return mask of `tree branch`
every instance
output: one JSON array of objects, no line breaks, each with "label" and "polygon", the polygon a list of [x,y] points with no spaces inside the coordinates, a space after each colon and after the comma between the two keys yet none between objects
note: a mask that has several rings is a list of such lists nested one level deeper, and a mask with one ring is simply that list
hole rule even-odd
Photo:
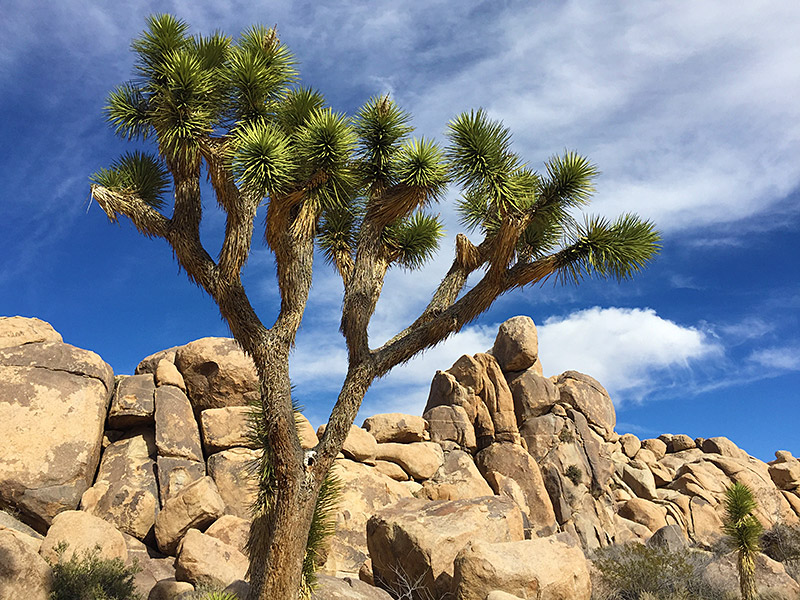
[{"label": "tree branch", "polygon": [[127,192],[116,192],[94,183],[91,187],[91,195],[112,222],[116,222],[119,215],[127,217],[141,233],[149,237],[156,237],[167,238],[169,220],[156,210],[135,195]]}]

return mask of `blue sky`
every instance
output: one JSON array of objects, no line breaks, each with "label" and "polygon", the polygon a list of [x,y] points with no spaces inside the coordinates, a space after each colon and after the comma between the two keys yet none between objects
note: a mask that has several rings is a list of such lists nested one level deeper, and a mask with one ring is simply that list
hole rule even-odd
[{"label": "blue sky", "polygon": [[[439,1],[249,2],[225,1],[111,2],[6,0],[0,27],[0,203],[0,314],[34,316],[50,321],[69,343],[96,351],[120,373],[131,373],[141,358],[160,349],[227,332],[213,303],[181,274],[165,242],[144,239],[127,222],[112,226],[89,198],[89,176],[128,148],[105,125],[102,108],[108,91],[131,76],[133,57],[128,45],[151,12],[170,12],[189,22],[194,32],[235,34],[256,22],[274,26],[299,60],[303,83],[319,88],[333,107],[351,114],[372,95],[389,92],[414,118],[417,134],[442,139],[447,122],[463,110],[482,107],[513,130],[516,150],[537,170],[550,155],[572,148],[590,157],[602,171],[590,212],[612,216],[631,210],[655,221],[664,234],[663,252],[645,273],[623,284],[596,280],[565,289],[547,284],[504,296],[473,326],[377,383],[366,397],[361,415],[392,411],[421,413],[434,370],[448,368],[459,355],[490,348],[499,323],[514,314],[529,314],[539,326],[541,359],[547,376],[572,368],[594,376],[609,389],[617,407],[618,430],[648,437],[667,432],[709,437],[724,434],[755,456],[768,461],[778,448],[800,454],[800,287],[797,267],[800,217],[800,2],[592,2]],[[345,370],[344,349],[338,330],[342,285],[320,259],[292,366],[298,397],[315,425],[324,421]],[[370,332],[375,347],[413,319],[452,260],[453,237],[459,230],[451,192],[439,208],[449,231],[438,257],[419,273],[391,272]],[[247,288],[265,323],[273,322],[277,293],[269,253],[258,243],[246,271]],[[209,248],[218,242],[223,221],[210,200],[203,233]]]}]

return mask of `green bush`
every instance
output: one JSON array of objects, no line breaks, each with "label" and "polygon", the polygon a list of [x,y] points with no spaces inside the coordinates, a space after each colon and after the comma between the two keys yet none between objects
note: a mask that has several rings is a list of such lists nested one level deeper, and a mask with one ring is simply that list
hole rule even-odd
[{"label": "green bush", "polygon": [[593,558],[594,565],[599,571],[601,579],[593,588],[593,600],[721,600],[724,596],[703,582],[702,573],[703,569],[709,561],[707,555],[689,550],[672,552],[665,548],[651,547],[636,543],[617,546],[611,546],[598,550]]},{"label": "green bush", "polygon": [[141,596],[135,591],[134,576],[141,570],[136,563],[128,567],[120,558],[110,559],[100,557],[100,547],[85,551],[79,555],[75,553],[67,560],[63,559],[68,545],[62,542],[55,549],[58,555],[58,561],[52,564],[53,574],[53,585],[50,600],[141,600]]},{"label": "green bush", "polygon": [[583,471],[576,465],[571,465],[566,468],[565,475],[574,485],[578,485],[582,482],[583,476]]}]

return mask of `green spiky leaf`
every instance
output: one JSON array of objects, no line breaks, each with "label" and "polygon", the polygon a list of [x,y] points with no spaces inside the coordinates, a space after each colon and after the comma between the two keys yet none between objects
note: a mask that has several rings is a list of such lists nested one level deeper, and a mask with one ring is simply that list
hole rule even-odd
[{"label": "green spiky leaf", "polygon": [[116,192],[134,194],[153,208],[160,209],[164,206],[164,194],[169,189],[170,181],[168,172],[159,158],[150,154],[134,151],[125,154],[114,162],[109,169],[103,169],[92,176],[91,180],[99,185]]},{"label": "green spiky leaf", "polygon": [[283,193],[293,181],[294,164],[287,137],[279,128],[266,123],[252,123],[237,130],[234,139],[235,151],[232,164],[233,172],[239,184],[244,188],[251,190],[262,197],[270,195]]},{"label": "green spiky leaf", "polygon": [[588,217],[584,223],[568,234],[570,244],[558,254],[559,266],[559,280],[577,283],[585,276],[592,275],[619,280],[627,279],[642,269],[660,251],[660,235],[656,230],[652,222],[643,220],[632,214],[625,214],[613,222],[601,217]]},{"label": "green spiky leaf", "polygon": [[435,142],[423,138],[411,140],[402,146],[396,160],[396,176],[399,183],[414,187],[425,189],[430,199],[439,200],[446,188],[448,180],[447,168],[441,151]]},{"label": "green spiky leaf", "polygon": [[157,76],[168,56],[172,53],[187,47],[190,43],[187,33],[189,28],[187,23],[169,14],[159,14],[147,17],[147,28],[140,37],[135,39],[132,43],[132,49],[138,56],[137,69],[146,80]]},{"label": "green spiky leaf", "polygon": [[384,243],[390,253],[392,260],[407,269],[412,270],[422,267],[435,253],[444,234],[444,230],[438,216],[427,215],[422,212],[418,212],[386,228],[384,232]]},{"label": "green spiky leaf", "polygon": [[399,151],[403,140],[414,129],[409,126],[410,114],[402,110],[387,96],[378,96],[370,99],[358,112],[353,121],[353,126],[358,137],[358,155],[367,185],[387,185],[393,183],[393,158]]},{"label": "green spiky leaf", "polygon": [[310,88],[301,87],[291,90],[286,97],[279,105],[277,109],[277,119],[287,134],[294,134],[308,123],[310,117],[320,110],[324,108],[324,97],[318,92]]},{"label": "green spiky leaf", "polygon": [[108,102],[105,108],[107,119],[114,128],[117,135],[127,139],[145,139],[150,130],[150,108],[147,99],[139,87],[130,82],[122,85],[109,94]]}]

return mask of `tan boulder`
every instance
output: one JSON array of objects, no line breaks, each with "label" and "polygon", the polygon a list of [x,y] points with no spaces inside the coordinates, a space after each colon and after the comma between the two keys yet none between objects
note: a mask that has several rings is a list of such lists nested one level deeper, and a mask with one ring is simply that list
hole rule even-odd
[{"label": "tan boulder", "polygon": [[[758,553],[755,560],[755,574],[756,586],[759,596],[773,600],[795,600],[800,597],[800,584],[787,574],[784,565],[771,559],[763,554]],[[739,597],[739,584],[737,563],[735,553],[729,553],[713,560],[704,570],[703,578],[707,583],[726,597]]]},{"label": "tan boulder", "polygon": [[302,449],[310,449],[315,447],[320,442],[313,427],[306,417],[298,412],[295,415],[297,430]]},{"label": "tan boulder", "polygon": [[397,413],[385,413],[371,416],[364,420],[362,427],[374,437],[378,443],[408,443],[426,441],[429,437],[427,433],[428,424],[422,417]]},{"label": "tan boulder", "polygon": [[495,443],[479,452],[476,456],[477,467],[496,493],[500,493],[502,483],[498,475],[514,480],[522,489],[528,509],[527,515],[532,529],[537,535],[548,535],[555,532],[557,525],[553,506],[544,483],[539,466],[530,454],[520,446],[508,443]]},{"label": "tan boulder", "polygon": [[183,377],[173,362],[165,358],[161,358],[157,363],[155,373],[155,382],[157,386],[171,385],[181,389],[181,391],[186,392],[186,385]]},{"label": "tan boulder", "polygon": [[19,316],[12,317],[0,317],[0,349],[13,347],[31,343],[52,342],[63,342],[62,336],[48,323],[37,318],[30,318]]},{"label": "tan boulder", "polygon": [[252,465],[259,459],[260,451],[244,448],[232,448],[212,455],[208,458],[207,465],[208,474],[214,479],[220,495],[225,505],[225,513],[248,519],[251,513],[251,508],[255,500],[257,491],[256,482],[253,476]]},{"label": "tan boulder", "polygon": [[660,460],[666,455],[667,449],[667,444],[661,440],[656,438],[642,440],[642,448],[650,451],[654,455],[656,460]]},{"label": "tan boulder", "polygon": [[66,543],[67,547],[63,558],[68,559],[75,554],[81,555],[85,551],[92,551],[96,546],[100,546],[99,555],[104,558],[111,559],[118,558],[123,561],[127,561],[128,555],[124,535],[111,524],[99,518],[82,511],[65,511],[55,516],[41,546],[40,554],[44,559],[54,562],[58,560],[58,555],[54,549],[61,543]]},{"label": "tan boulder", "polygon": [[176,580],[189,582],[196,586],[205,586],[224,587],[245,577],[249,564],[247,557],[233,547],[226,544],[214,537],[202,533],[196,529],[189,529],[180,543],[176,563]]},{"label": "tan boulder", "polygon": [[158,456],[157,461],[157,468],[159,488],[159,496],[161,507],[165,504],[167,500],[175,496],[188,485],[206,475],[206,466],[204,462],[188,460],[184,458]]},{"label": "tan boulder", "polygon": [[486,596],[486,600],[525,600],[518,596],[502,591],[498,590],[494,590]]},{"label": "tan boulder", "polygon": [[673,453],[685,450],[696,448],[695,440],[684,434],[672,435],[667,447],[667,453]]},{"label": "tan boulder", "polygon": [[749,456],[744,451],[740,449],[729,439],[725,437],[714,437],[703,440],[701,448],[704,453],[717,454],[728,457],[746,460]]},{"label": "tan boulder", "polygon": [[203,461],[203,454],[200,441],[199,429],[189,400],[181,390],[173,386],[163,386],[155,389],[155,424],[156,442],[159,456],[168,456],[197,461]]},{"label": "tan boulder", "polygon": [[429,424],[429,430],[431,441],[441,444],[450,441],[455,443],[461,448],[471,452],[476,449],[476,440],[474,427],[470,421],[466,411],[462,406],[454,405],[440,405],[432,408],[425,412],[423,417]]},{"label": "tan boulder", "polygon": [[146,600],[182,600],[186,594],[190,594],[196,590],[190,582],[178,581],[173,577],[158,581],[152,588]]},{"label": "tan boulder", "polygon": [[208,337],[197,340],[178,348],[175,355],[175,364],[185,380],[188,395],[196,412],[211,408],[246,405],[249,400],[256,400],[258,396],[258,376],[252,361],[233,339]]},{"label": "tan boulder", "polygon": [[445,454],[444,463],[431,479],[424,482],[418,497],[424,497],[434,500],[457,500],[489,496],[493,494],[493,490],[482,476],[471,456],[460,450],[454,450]]},{"label": "tan boulder", "polygon": [[[344,456],[353,460],[369,464],[373,464],[376,460],[377,446],[377,442],[374,436],[364,429],[352,424],[350,430],[345,440],[342,450]],[[318,439],[324,433],[326,426],[322,425],[318,430]]]},{"label": "tan boulder", "polygon": [[253,409],[243,406],[228,407],[207,409],[201,412],[200,419],[203,447],[207,456],[233,447],[247,447],[252,448],[259,447],[257,443],[250,438],[250,416]]},{"label": "tan boulder", "polygon": [[110,429],[123,430],[145,425],[152,425],[154,418],[154,400],[155,384],[152,375],[148,374],[120,377],[115,389],[108,414],[108,424]]},{"label": "tan boulder", "polygon": [[501,543],[489,543],[481,541],[472,541],[456,555],[454,566],[453,590],[456,600],[484,600],[492,590],[499,590],[525,598],[535,598],[539,600],[588,600],[591,596],[591,584],[587,562],[579,546],[566,544],[554,536],[543,538]]},{"label": "tan boulder", "polygon": [[318,586],[311,595],[311,600],[391,600],[392,597],[385,591],[352,577],[338,578],[325,575],[318,575]]},{"label": "tan boulder", "polygon": [[143,539],[152,531],[159,508],[158,489],[156,478],[156,462],[150,457],[156,452],[152,431],[146,430],[141,432],[134,432],[129,436],[112,444],[105,449],[94,485],[84,492],[81,501],[81,509],[113,524],[118,529],[139,539]]},{"label": "tan boulder", "polygon": [[425,480],[433,476],[443,463],[444,458],[441,446],[433,442],[415,442],[413,443],[378,443],[376,451],[376,459],[394,462],[400,465],[414,480]]},{"label": "tan boulder", "polygon": [[225,509],[224,503],[218,492],[214,481],[209,477],[203,477],[185,488],[176,496],[167,501],[158,515],[155,525],[155,534],[159,549],[166,554],[174,555],[179,542],[189,529],[196,528],[204,528],[221,516]]},{"label": "tan boulder", "polygon": [[793,490],[800,487],[800,460],[781,456],[779,459],[770,463],[768,468],[770,477],[777,487],[782,490]]},{"label": "tan boulder", "polygon": [[374,466],[377,471],[396,481],[405,482],[411,479],[409,475],[399,464],[384,460],[374,460]]},{"label": "tan boulder", "polygon": [[635,462],[624,466],[623,471],[622,478],[625,484],[627,484],[636,496],[649,500],[653,500],[658,498],[656,490],[655,481],[652,472],[645,464]]},{"label": "tan boulder", "polygon": [[538,358],[538,334],[533,320],[526,316],[517,316],[503,322],[500,326],[491,353],[496,359],[503,371],[523,371],[534,365]]},{"label": "tan boulder", "polygon": [[509,386],[512,394],[517,422],[521,427],[528,419],[549,413],[554,405],[560,402],[559,392],[553,381],[531,370],[514,374],[509,380]]},{"label": "tan boulder", "polygon": [[205,534],[216,538],[226,544],[235,548],[246,555],[246,544],[249,536],[250,526],[250,521],[231,515],[223,515],[208,527]]},{"label": "tan boulder", "polygon": [[622,517],[643,525],[647,527],[650,531],[654,533],[660,529],[667,526],[666,517],[667,513],[666,509],[648,500],[641,498],[634,498],[624,503],[620,508],[618,514]]},{"label": "tan boulder", "polygon": [[164,556],[132,536],[123,533],[128,551],[127,565],[132,565],[135,561],[140,570],[133,578],[135,588],[143,598],[147,598],[149,593],[159,580],[174,578],[175,571],[174,564],[174,557]]},{"label": "tan boulder", "polygon": [[571,406],[583,414],[591,425],[599,426],[607,432],[612,432],[616,424],[616,416],[614,406],[608,393],[602,385],[590,376],[574,371],[567,371],[557,377],[556,383],[560,396],[560,401]]},{"label": "tan boulder", "polygon": [[94,353],[57,342],[42,342],[0,349],[0,412],[0,438],[5,448],[12,448],[14,452],[0,452],[0,504],[11,507],[23,514],[23,519],[43,533],[54,516],[62,511],[76,508],[83,493],[92,483],[100,458],[105,417],[113,385],[113,373],[110,366]]},{"label": "tan boulder", "polygon": [[456,555],[468,542],[479,540],[490,542],[518,541],[524,539],[522,514],[517,506],[507,498],[492,497],[453,501],[427,501],[415,499],[402,500],[371,517],[367,524],[367,539],[375,580],[388,589],[398,591],[401,587],[403,578],[415,582],[437,598],[452,590],[453,562]]},{"label": "tan boulder", "polygon": [[142,359],[136,367],[135,374],[151,373],[156,374],[158,362],[163,359],[174,364],[176,352],[178,348],[177,346],[156,352]]},{"label": "tan boulder", "polygon": [[368,519],[379,510],[393,504],[402,498],[412,498],[412,492],[398,482],[379,472],[377,468],[347,459],[336,459],[332,472],[341,482],[341,493],[336,512],[336,532],[328,549],[324,572],[331,574],[348,574],[355,577],[367,558],[367,549],[366,526]]},{"label": "tan boulder", "polygon": [[45,560],[10,530],[0,529],[0,589],[0,600],[50,600],[50,595],[52,583],[52,570]]},{"label": "tan boulder", "polygon": [[630,458],[634,458],[641,448],[642,446],[641,442],[638,437],[630,433],[626,433],[621,436],[619,441],[621,445],[623,453]]}]

